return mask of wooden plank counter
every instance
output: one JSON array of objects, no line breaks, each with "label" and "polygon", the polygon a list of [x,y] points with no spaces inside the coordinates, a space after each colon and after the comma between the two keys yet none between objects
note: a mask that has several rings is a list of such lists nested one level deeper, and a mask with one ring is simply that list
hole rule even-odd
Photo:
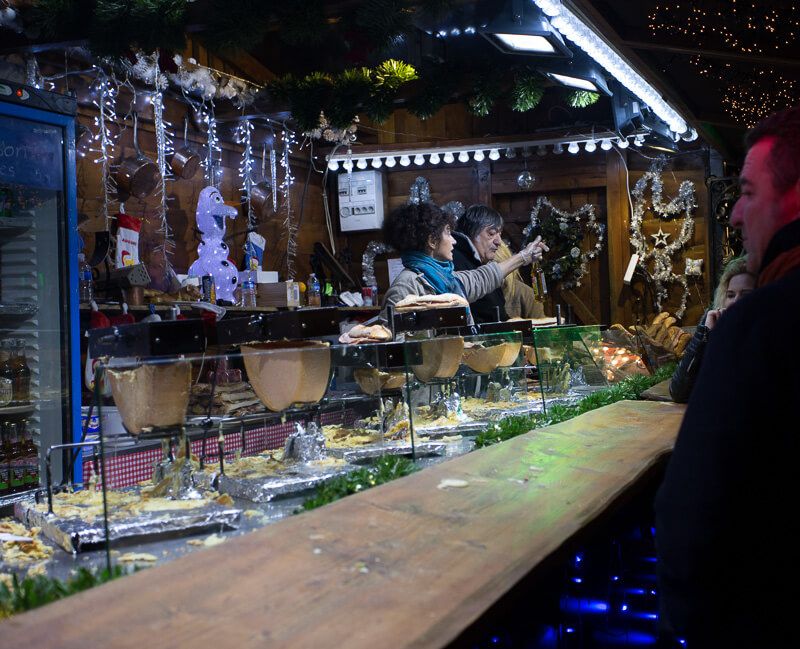
[{"label": "wooden plank counter", "polygon": [[[351,496],[320,509],[275,523],[252,533],[10,619],[0,625],[3,646],[37,649],[136,648],[307,648],[444,647],[526,575],[640,480],[672,448],[685,408],[676,404],[639,401],[618,403],[489,448],[458,457],[398,481]],[[438,489],[444,479],[467,480],[467,487]]]}]

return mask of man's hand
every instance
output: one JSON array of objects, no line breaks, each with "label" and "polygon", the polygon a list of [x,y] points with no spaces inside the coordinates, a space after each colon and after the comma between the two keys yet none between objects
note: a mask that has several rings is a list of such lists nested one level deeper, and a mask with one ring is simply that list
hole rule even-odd
[{"label": "man's hand", "polygon": [[524,261],[525,265],[531,264],[534,261],[541,261],[544,252],[549,251],[549,247],[542,241],[541,236],[537,236],[535,240],[526,246],[520,253]]}]

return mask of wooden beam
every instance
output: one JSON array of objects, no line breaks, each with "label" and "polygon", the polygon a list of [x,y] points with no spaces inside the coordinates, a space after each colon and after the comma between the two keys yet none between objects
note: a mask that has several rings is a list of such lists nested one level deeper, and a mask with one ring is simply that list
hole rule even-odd
[{"label": "wooden beam", "polygon": [[631,255],[629,235],[630,227],[630,213],[626,170],[627,152],[623,150],[620,155],[614,151],[609,151],[606,156],[607,188],[606,194],[607,206],[607,238],[609,265],[610,308],[611,323],[632,324],[632,306],[629,299],[619,304],[619,298],[624,290],[623,279],[624,273]]},{"label": "wooden beam", "polygon": [[577,296],[573,290],[569,289],[560,290],[560,294],[567,303],[581,320],[584,325],[600,324],[598,320],[595,316],[590,308],[586,306],[582,300]]}]

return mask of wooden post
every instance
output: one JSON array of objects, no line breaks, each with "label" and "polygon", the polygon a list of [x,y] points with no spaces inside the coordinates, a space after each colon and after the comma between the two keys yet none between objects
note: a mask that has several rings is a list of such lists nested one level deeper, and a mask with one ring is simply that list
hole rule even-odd
[{"label": "wooden post", "polygon": [[624,287],[623,277],[631,255],[630,236],[630,212],[626,170],[627,154],[625,150],[619,152],[611,150],[606,154],[607,194],[607,238],[609,265],[610,308],[611,322],[626,325],[633,324],[631,298],[620,300]]}]

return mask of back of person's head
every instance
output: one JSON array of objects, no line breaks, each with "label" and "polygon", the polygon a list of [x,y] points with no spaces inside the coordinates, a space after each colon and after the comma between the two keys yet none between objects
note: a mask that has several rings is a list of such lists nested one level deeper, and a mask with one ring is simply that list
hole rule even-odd
[{"label": "back of person's head", "polygon": [[760,141],[768,138],[773,141],[768,160],[773,179],[773,185],[776,191],[783,194],[796,185],[800,177],[800,107],[795,107],[773,113],[748,132],[745,138],[745,144],[749,150]]},{"label": "back of person's head", "polygon": [[747,269],[747,254],[730,260],[724,269],[714,294],[713,305],[714,310],[724,308],[728,289],[731,279],[736,276],[742,274],[752,275]]},{"label": "back of person's head", "polygon": [[455,226],[453,217],[432,203],[426,202],[421,202],[417,204],[412,203],[398,207],[388,214],[384,221],[383,227],[384,241],[402,253],[413,251],[427,253],[429,237],[433,237],[435,241],[439,240],[446,225]]},{"label": "back of person's head", "polygon": [[481,232],[488,227],[502,228],[503,223],[503,219],[499,212],[488,206],[482,205],[472,205],[466,209],[464,213],[458,220],[456,227],[456,231],[460,232],[472,240]]}]

